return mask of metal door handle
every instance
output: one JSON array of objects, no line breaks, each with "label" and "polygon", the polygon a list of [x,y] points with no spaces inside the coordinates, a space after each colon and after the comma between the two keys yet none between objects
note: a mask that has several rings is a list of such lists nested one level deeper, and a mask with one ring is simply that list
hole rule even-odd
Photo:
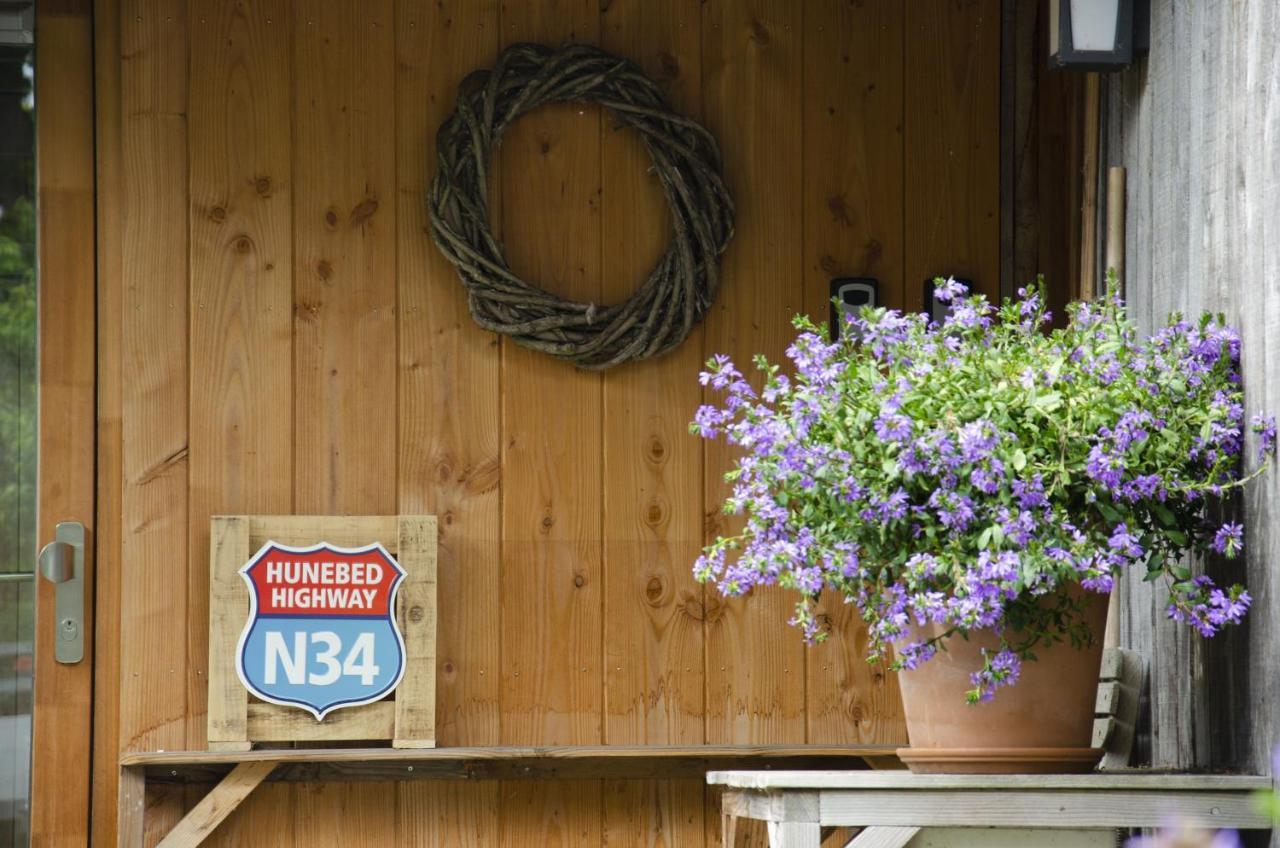
[{"label": "metal door handle", "polygon": [[56,527],[55,540],[45,545],[38,555],[38,569],[41,575],[56,586],[55,605],[55,658],[59,663],[72,664],[80,662],[84,655],[83,621],[84,617],[84,563],[85,527],[79,522],[60,522]]}]

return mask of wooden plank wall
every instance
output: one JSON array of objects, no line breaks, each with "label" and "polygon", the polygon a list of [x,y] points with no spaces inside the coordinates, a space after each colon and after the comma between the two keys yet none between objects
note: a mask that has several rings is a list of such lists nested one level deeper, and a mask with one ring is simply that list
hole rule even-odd
[{"label": "wooden plank wall", "polygon": [[[538,0],[504,5],[495,0],[254,0],[103,0],[96,6],[101,394],[99,488],[102,582],[94,819],[98,843],[112,841],[115,759],[120,751],[204,746],[208,516],[236,512],[433,513],[440,516],[439,744],[899,742],[905,736],[894,682],[862,661],[863,633],[844,609],[825,609],[836,638],[809,651],[786,624],[791,599],[771,593],[731,604],[692,581],[689,568],[705,538],[727,526],[718,511],[729,452],[689,437],[685,426],[703,396],[695,375],[709,353],[783,355],[794,311],[825,312],[828,279],[841,275],[878,276],[890,306],[916,306],[923,276],[955,270],[999,291],[999,0],[844,3],[839,0]],[[433,138],[463,76],[520,40],[595,42],[641,63],[682,111],[704,121],[719,138],[740,216],[719,299],[703,327],[669,357],[600,375],[583,373],[480,332],[470,320],[461,288],[425,234],[424,189],[433,171]],[[218,831],[222,844],[716,845],[719,820],[697,781],[377,786],[265,787]],[[665,243],[666,209],[637,141],[597,109],[565,106],[530,115],[511,131],[495,161],[494,219],[515,269],[575,298],[617,300],[631,290]],[[153,799],[176,816],[187,798]]]},{"label": "wooden plank wall", "polygon": [[[1221,311],[1242,333],[1246,408],[1275,412],[1280,404],[1280,362],[1275,355],[1280,317],[1280,151],[1273,142],[1280,130],[1280,8],[1266,0],[1246,0],[1230,4],[1192,4],[1153,0],[1151,55],[1111,81],[1104,103],[1107,130],[1105,163],[1127,167],[1126,294],[1144,329],[1162,323],[1170,312]],[[1209,562],[1208,569],[1222,580],[1244,580],[1256,600],[1246,625],[1205,644],[1164,619],[1165,594],[1132,574],[1122,588],[1121,640],[1148,655],[1151,671],[1151,708],[1146,758],[1160,766],[1221,766],[1267,773],[1280,729],[1280,677],[1275,673],[1280,643],[1280,604],[1274,565],[1280,557],[1280,475],[1273,470],[1252,486],[1236,507],[1245,518],[1246,558],[1240,563]]]}]

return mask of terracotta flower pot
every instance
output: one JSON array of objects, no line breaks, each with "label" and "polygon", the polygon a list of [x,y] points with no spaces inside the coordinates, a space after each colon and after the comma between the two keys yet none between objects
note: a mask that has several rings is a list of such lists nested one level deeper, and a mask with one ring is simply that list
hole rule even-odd
[{"label": "terracotta flower pot", "polygon": [[[1038,660],[1023,662],[1017,683],[998,689],[992,701],[968,705],[964,694],[973,687],[969,675],[983,666],[981,649],[998,649],[998,639],[989,632],[947,639],[945,649],[916,669],[898,674],[911,747],[899,750],[900,757],[916,773],[1066,773],[1090,771],[1101,758],[1102,750],[1090,748],[1107,608],[1107,596],[1090,595],[1084,614],[1095,637],[1091,645],[1078,650],[1065,641],[1035,651]],[[935,626],[920,629],[919,637],[938,635],[943,630]]]}]

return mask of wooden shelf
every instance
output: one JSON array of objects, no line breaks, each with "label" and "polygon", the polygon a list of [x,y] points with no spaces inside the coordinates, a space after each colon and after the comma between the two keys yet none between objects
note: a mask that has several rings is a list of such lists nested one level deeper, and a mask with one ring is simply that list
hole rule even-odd
[{"label": "wooden shelf", "polygon": [[268,780],[285,781],[446,779],[451,780],[603,778],[703,778],[707,771],[737,769],[852,769],[896,766],[895,746],[596,746],[484,747],[424,749],[359,748],[261,749],[247,752],[187,751],[126,754],[120,766],[142,771],[148,783],[216,783],[240,763],[275,763]]},{"label": "wooden shelf", "polygon": [[264,781],[607,779],[703,778],[708,771],[730,769],[860,769],[898,766],[894,746],[799,746],[579,746],[410,749],[376,748],[315,748],[263,749],[244,752],[196,751],[132,753],[121,758],[119,820],[120,846],[142,846],[146,829],[146,789],[151,784],[217,784],[160,842],[161,848],[188,848],[199,844]]}]

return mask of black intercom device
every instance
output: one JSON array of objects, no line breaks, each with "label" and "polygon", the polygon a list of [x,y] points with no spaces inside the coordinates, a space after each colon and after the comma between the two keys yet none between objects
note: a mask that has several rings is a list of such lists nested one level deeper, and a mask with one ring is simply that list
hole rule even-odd
[{"label": "black intercom device", "polygon": [[[950,302],[939,301],[935,296],[936,285],[932,276],[923,281],[922,298],[923,310],[929,317],[931,322],[942,323],[947,316],[950,306]],[[973,283],[970,279],[955,277],[955,281],[964,285],[971,293],[973,290]]]},{"label": "black intercom device", "polygon": [[839,338],[842,330],[841,309],[840,304],[846,312],[856,313],[863,306],[874,307],[878,305],[878,282],[876,278],[864,277],[842,277],[830,280],[831,302],[830,306],[829,335],[833,341]]}]

